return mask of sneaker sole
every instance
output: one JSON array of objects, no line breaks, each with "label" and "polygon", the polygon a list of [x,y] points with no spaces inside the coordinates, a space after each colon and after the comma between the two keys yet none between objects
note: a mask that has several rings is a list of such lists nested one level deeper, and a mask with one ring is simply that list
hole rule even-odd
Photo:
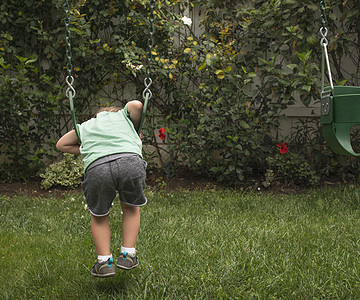
[{"label": "sneaker sole", "polygon": [[117,267],[124,270],[130,270],[135,268],[138,267],[139,263],[136,263],[138,264],[131,266],[133,267],[127,267],[120,265],[116,264]]},{"label": "sneaker sole", "polygon": [[100,274],[92,273],[91,271],[91,276],[96,277],[104,278],[109,277],[111,277],[115,275],[115,272],[106,274]]}]

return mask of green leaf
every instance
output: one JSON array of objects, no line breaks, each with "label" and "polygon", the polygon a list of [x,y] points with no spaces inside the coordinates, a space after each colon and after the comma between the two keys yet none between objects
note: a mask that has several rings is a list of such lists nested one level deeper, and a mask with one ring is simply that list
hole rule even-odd
[{"label": "green leaf", "polygon": [[30,64],[36,61],[37,61],[38,57],[37,55],[34,55],[34,57],[30,59],[28,59],[25,63],[25,65]]},{"label": "green leaf", "polygon": [[225,76],[225,72],[222,70],[216,70],[215,74],[216,74],[219,79],[223,79]]},{"label": "green leaf", "polygon": [[306,61],[305,60],[305,55],[302,53],[296,52],[296,53],[302,62]]},{"label": "green leaf", "polygon": [[292,70],[296,69],[297,67],[298,69],[298,65],[296,64],[289,64],[286,66]]},{"label": "green leaf", "polygon": [[207,65],[205,64],[207,63],[204,63],[202,64],[198,67],[199,72],[200,71],[201,71],[205,69]]},{"label": "green leaf", "polygon": [[302,91],[303,90],[307,92],[310,92],[311,88],[311,86],[307,85],[303,85],[302,87]]},{"label": "green leaf", "polygon": [[242,127],[246,129],[249,129],[250,127],[248,123],[243,120],[240,120],[239,122]]},{"label": "green leaf", "polygon": [[299,1],[295,0],[285,0],[281,3],[284,5],[292,5],[297,3]]},{"label": "green leaf", "polygon": [[312,51],[311,49],[310,51],[308,51],[305,55],[305,59],[306,61],[310,58]]},{"label": "green leaf", "polygon": [[267,65],[270,63],[265,60],[259,57],[257,58],[262,62]]},{"label": "green leaf", "polygon": [[23,63],[27,61],[26,60],[29,58],[18,56],[15,57],[19,60],[19,61]]},{"label": "green leaf", "polygon": [[305,63],[309,58],[312,52],[312,50],[309,51],[305,53],[301,53],[297,52],[296,53],[302,62]]},{"label": "green leaf", "polygon": [[0,59],[0,64],[3,69],[5,69],[5,70],[10,68],[11,66],[11,64],[6,65],[4,60],[2,56]]}]

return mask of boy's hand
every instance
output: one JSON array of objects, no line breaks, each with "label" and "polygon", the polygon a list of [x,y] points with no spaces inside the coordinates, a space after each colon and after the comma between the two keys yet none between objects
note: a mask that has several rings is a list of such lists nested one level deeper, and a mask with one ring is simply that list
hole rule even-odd
[{"label": "boy's hand", "polygon": [[56,145],[57,149],[63,152],[69,153],[72,154],[76,154],[76,155],[80,154],[80,143],[77,137],[75,130],[72,130],[67,133],[60,138]]},{"label": "boy's hand", "polygon": [[127,105],[127,112],[129,113],[130,117],[131,120],[134,125],[136,131],[138,131],[140,125],[142,114],[143,109],[143,105],[140,101],[136,100],[132,100],[134,101],[130,101]]}]

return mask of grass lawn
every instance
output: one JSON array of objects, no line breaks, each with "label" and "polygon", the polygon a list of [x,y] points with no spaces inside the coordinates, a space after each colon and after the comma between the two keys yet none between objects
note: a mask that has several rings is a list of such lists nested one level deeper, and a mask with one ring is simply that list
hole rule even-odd
[{"label": "grass lawn", "polygon": [[[118,270],[115,277],[104,279],[92,278],[89,272],[96,257],[90,230],[90,215],[84,208],[83,195],[77,192],[69,192],[65,198],[17,196],[13,197],[0,196],[0,299],[360,299],[360,263],[359,259],[360,241],[360,193],[357,188],[348,187],[331,190],[314,190],[302,195],[268,195],[264,193],[245,192],[241,193],[228,190],[182,191],[172,193],[147,191],[148,203],[142,210],[142,222],[137,246],[140,264],[139,268],[129,271]],[[115,201],[111,216],[112,236],[112,251],[115,256],[121,243],[121,215],[119,203]]]}]

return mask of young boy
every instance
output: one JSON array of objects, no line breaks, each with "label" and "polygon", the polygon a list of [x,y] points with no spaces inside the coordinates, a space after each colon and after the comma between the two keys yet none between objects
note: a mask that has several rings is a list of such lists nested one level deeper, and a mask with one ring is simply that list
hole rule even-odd
[{"label": "young boy", "polygon": [[140,101],[135,100],[127,103],[123,110],[113,106],[100,109],[95,117],[79,125],[79,133],[81,141],[81,146],[74,129],[67,133],[58,140],[56,147],[61,151],[73,154],[81,154],[83,159],[85,172],[84,180],[82,186],[91,215],[91,231],[98,256],[90,275],[97,277],[107,277],[115,275],[115,269],[112,255],[110,251],[110,244],[111,232],[109,224],[109,215],[112,204],[118,190],[123,213],[122,222],[122,234],[123,240],[116,266],[122,269],[128,270],[138,266],[135,246],[140,226],[140,207],[146,204],[147,200],[143,193],[146,175],[146,162],[142,160],[142,143],[137,131],[140,124],[143,106]]}]

